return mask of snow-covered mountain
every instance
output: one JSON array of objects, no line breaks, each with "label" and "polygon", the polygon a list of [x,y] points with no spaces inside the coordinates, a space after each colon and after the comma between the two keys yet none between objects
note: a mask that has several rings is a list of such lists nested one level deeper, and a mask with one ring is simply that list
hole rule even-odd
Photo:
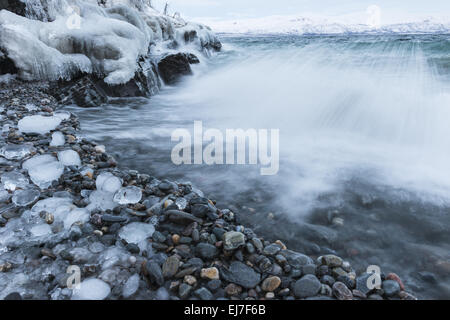
[{"label": "snow-covered mountain", "polygon": [[334,34],[359,33],[450,33],[450,18],[439,18],[433,17],[399,23],[372,26],[362,21],[347,20],[342,18],[341,19],[312,16],[291,15],[293,16],[273,16],[258,18],[231,20],[199,19],[200,21],[205,22],[217,32],[222,33],[257,34]]}]

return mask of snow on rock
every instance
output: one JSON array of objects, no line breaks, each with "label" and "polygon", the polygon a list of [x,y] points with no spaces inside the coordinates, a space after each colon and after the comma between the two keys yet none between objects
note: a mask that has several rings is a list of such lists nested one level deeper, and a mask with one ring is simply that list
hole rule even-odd
[{"label": "snow on rock", "polygon": [[61,122],[61,118],[53,116],[31,115],[33,116],[27,116],[22,119],[18,121],[18,128],[20,132],[27,133],[33,133],[44,134],[49,132],[55,129]]},{"label": "snow on rock", "polygon": [[50,143],[50,146],[61,146],[65,144],[65,138],[63,134],[61,132],[57,131],[52,134],[52,139]]},{"label": "snow on rock", "polygon": [[79,155],[76,151],[69,149],[71,150],[66,150],[58,152],[58,158],[60,162],[64,165],[69,166],[81,166],[81,161]]},{"label": "snow on rock", "polygon": [[[149,7],[145,1],[133,0],[112,0],[104,1],[104,6],[99,6],[96,0],[63,0],[59,1],[41,0],[33,0],[34,6],[28,6],[28,13],[24,17],[5,10],[0,11],[0,43],[17,68],[20,77],[27,80],[37,79],[54,80],[62,79],[69,80],[81,73],[92,74],[101,78],[109,85],[117,85],[126,83],[135,77],[140,57],[146,56],[149,52],[150,45],[158,41],[176,42],[183,45],[187,42],[195,43],[200,51],[210,46],[214,47],[219,42],[210,29],[203,25],[186,23],[181,18],[166,16]],[[75,11],[70,5],[75,5]]]},{"label": "snow on rock", "polygon": [[138,222],[133,222],[121,228],[119,232],[119,237],[124,240],[128,243],[133,243],[137,244],[143,241],[152,236],[155,230],[154,225],[150,224]]},{"label": "snow on rock", "polygon": [[74,288],[72,296],[72,300],[103,300],[110,294],[111,290],[110,286],[105,282],[99,279],[93,278],[84,280],[80,283],[79,288]]},{"label": "snow on rock", "polygon": [[141,200],[142,196],[142,192],[141,189],[135,186],[130,186],[126,187],[120,188],[114,196],[114,201],[122,205],[127,204],[133,204],[137,203]]},{"label": "snow on rock", "polygon": [[29,184],[29,180],[22,174],[18,172],[7,172],[1,175],[1,181],[3,188],[7,190],[14,191],[18,188],[22,189],[26,188]]}]

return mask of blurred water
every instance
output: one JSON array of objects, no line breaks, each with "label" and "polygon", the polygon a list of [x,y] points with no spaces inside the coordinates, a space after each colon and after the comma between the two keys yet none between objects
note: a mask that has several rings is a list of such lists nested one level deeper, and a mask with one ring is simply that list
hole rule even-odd
[{"label": "blurred water", "polygon": [[[106,145],[122,165],[158,176],[192,182],[222,206],[235,206],[242,214],[244,222],[273,239],[280,238],[294,248],[318,255],[335,250],[362,271],[370,263],[380,265],[385,272],[396,271],[421,298],[450,298],[450,169],[450,35],[392,36],[265,36],[239,37],[223,36],[224,50],[211,60],[205,60],[195,68],[195,76],[186,78],[178,87],[165,87],[159,95],[149,99],[120,99],[98,109],[67,108],[80,116],[84,134]],[[259,176],[259,167],[247,165],[219,166],[191,165],[174,166],[170,160],[171,149],[175,144],[170,141],[171,132],[177,128],[193,129],[193,120],[202,120],[204,127],[223,129],[230,128],[280,129],[280,172],[275,176]],[[424,281],[423,271],[432,272],[438,283]],[[273,219],[267,217],[269,213],[275,214]]]}]

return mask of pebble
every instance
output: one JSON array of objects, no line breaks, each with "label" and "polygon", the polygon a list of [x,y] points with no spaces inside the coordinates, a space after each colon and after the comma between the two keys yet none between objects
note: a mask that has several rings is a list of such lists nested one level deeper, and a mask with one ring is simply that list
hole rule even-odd
[{"label": "pebble", "polygon": [[281,279],[277,276],[272,276],[267,278],[262,282],[261,286],[262,290],[272,292],[270,291],[274,291],[280,286],[281,282]]},{"label": "pebble", "polygon": [[205,279],[216,280],[214,279],[219,279],[219,271],[216,267],[213,267],[209,268],[203,268],[201,271],[201,278]]},{"label": "pebble", "polygon": [[164,263],[162,267],[162,273],[165,279],[171,278],[175,276],[178,270],[180,261],[178,257],[174,255],[169,257],[168,257],[166,261]]},{"label": "pebble", "polygon": [[234,231],[229,231],[231,232],[227,232],[223,235],[224,249],[227,250],[234,250],[240,247],[241,246],[245,245],[245,237],[243,233]]},{"label": "pebble", "polygon": [[295,282],[294,287],[294,292],[295,296],[299,298],[303,298],[315,296],[318,294],[321,288],[321,284],[319,280],[313,275],[305,275],[300,279]]},{"label": "pebble", "polygon": [[396,295],[401,291],[400,286],[398,282],[394,280],[386,280],[382,282],[382,288],[384,292],[384,294],[388,297],[392,297]]},{"label": "pebble", "polygon": [[353,295],[352,293],[347,287],[344,283],[338,281],[334,283],[332,288],[333,292],[333,295],[339,300],[351,300],[353,299]]},{"label": "pebble", "polygon": [[259,284],[261,276],[255,270],[244,264],[241,262],[235,261],[231,263],[230,268],[223,268],[221,271],[222,278],[227,281],[233,283],[237,284],[248,289],[256,287]]},{"label": "pebble", "polygon": [[239,286],[233,283],[231,283],[225,287],[225,292],[230,296],[234,296],[239,295],[242,291],[242,287]]}]

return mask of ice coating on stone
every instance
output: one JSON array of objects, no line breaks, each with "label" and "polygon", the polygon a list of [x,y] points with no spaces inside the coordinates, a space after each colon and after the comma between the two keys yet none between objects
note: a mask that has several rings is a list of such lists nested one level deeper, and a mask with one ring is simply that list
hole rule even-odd
[{"label": "ice coating on stone", "polygon": [[124,240],[128,243],[132,243],[137,244],[141,242],[152,236],[155,230],[154,225],[150,224],[138,222],[133,222],[121,228],[119,232],[119,237]]},{"label": "ice coating on stone", "polygon": [[72,296],[72,300],[103,300],[109,295],[111,290],[109,285],[105,282],[99,279],[91,278],[92,279],[87,279],[81,282],[79,288],[74,288]]},{"label": "ice coating on stone", "polygon": [[72,207],[72,200],[69,198],[64,198],[53,197],[45,199],[39,201],[32,207],[31,211],[35,213],[35,214],[39,214],[41,211],[45,211],[54,214],[56,213],[57,209],[66,208],[67,208],[68,211],[71,205]]},{"label": "ice coating on stone", "polygon": [[18,128],[20,132],[27,133],[33,133],[44,134],[49,132],[53,130],[61,123],[61,119],[57,117],[53,116],[31,115],[33,116],[27,116],[22,119],[18,121]]},{"label": "ice coating on stone", "polygon": [[122,185],[122,180],[119,178],[108,172],[103,172],[97,177],[96,182],[96,186],[97,190],[112,193],[114,193],[120,189]]},{"label": "ice coating on stone", "polygon": [[128,279],[124,286],[122,291],[122,295],[124,298],[128,298],[131,296],[138,290],[139,286],[140,278],[138,274],[134,274]]},{"label": "ice coating on stone", "polygon": [[20,206],[26,206],[32,203],[38,199],[40,195],[39,191],[35,189],[26,189],[24,190],[16,190],[13,195],[12,197],[12,201],[15,205]]},{"label": "ice coating on stone", "polygon": [[66,150],[58,152],[58,158],[60,162],[64,165],[69,166],[79,166],[81,165],[81,161],[79,155],[76,151],[72,150]]},{"label": "ice coating on stone", "polygon": [[64,220],[64,228],[68,229],[76,222],[81,222],[83,223],[89,221],[89,219],[90,215],[88,210],[83,208],[78,208],[71,210],[67,215]]},{"label": "ice coating on stone", "polygon": [[52,233],[51,227],[47,224],[43,223],[32,227],[30,228],[30,232],[33,237],[42,237],[48,235]]},{"label": "ice coating on stone", "polygon": [[117,205],[118,204],[113,201],[113,198],[114,194],[109,192],[95,190],[95,191],[91,192],[89,196],[89,199],[90,203],[87,207],[88,210],[91,211],[95,209],[106,210],[110,209],[110,210],[114,209]]},{"label": "ice coating on stone", "polygon": [[126,187],[120,188],[114,196],[114,201],[122,205],[125,204],[133,204],[137,203],[141,200],[142,196],[142,192],[141,189],[135,186],[130,186]]},{"label": "ice coating on stone", "polygon": [[6,202],[11,196],[11,195],[8,191],[4,190],[0,190],[0,202]]},{"label": "ice coating on stone", "polygon": [[57,131],[52,134],[52,139],[50,143],[50,146],[61,146],[65,144],[65,138],[63,134],[61,132]]},{"label": "ice coating on stone", "polygon": [[9,160],[16,160],[24,158],[26,156],[31,153],[35,151],[35,148],[32,146],[24,144],[25,145],[7,144],[0,149],[0,156],[2,156]]},{"label": "ice coating on stone", "polygon": [[13,171],[11,172],[7,172],[3,174],[2,173],[1,180],[3,188],[7,190],[14,191],[18,188],[22,188],[20,189],[26,188],[29,184],[29,180],[22,174],[18,172]]},{"label": "ice coating on stone", "polygon": [[98,261],[101,266],[101,270],[107,270],[117,266],[117,267],[128,268],[130,265],[129,258],[130,256],[128,252],[122,248],[115,246],[111,246],[101,253],[99,257]]},{"label": "ice coating on stone", "polygon": [[53,162],[47,162],[35,167],[31,168],[28,172],[33,183],[40,187],[42,189],[48,188],[51,185],[52,181],[58,180],[61,175],[63,174],[64,170],[64,165],[59,162],[55,161]]}]

